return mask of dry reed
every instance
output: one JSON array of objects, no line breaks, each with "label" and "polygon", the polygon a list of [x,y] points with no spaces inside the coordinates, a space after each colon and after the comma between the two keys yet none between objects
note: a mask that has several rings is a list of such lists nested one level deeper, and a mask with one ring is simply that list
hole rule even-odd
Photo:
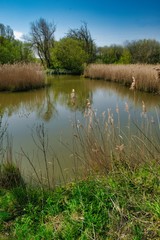
[{"label": "dry reed", "polygon": [[3,65],[0,65],[0,91],[24,91],[37,88],[43,87],[45,84],[45,75],[43,70],[41,66],[37,64],[17,64],[9,65],[11,64],[7,64]]},{"label": "dry reed", "polygon": [[93,79],[102,79],[115,82],[120,83],[126,86],[130,86],[130,89],[134,90],[135,89],[148,92],[152,92],[155,93],[160,94],[160,66],[141,64],[120,65],[108,64],[91,64],[85,69],[84,74],[84,76]]},{"label": "dry reed", "polygon": [[[135,168],[143,164],[149,164],[153,160],[160,161],[160,148],[159,143],[160,135],[159,118],[153,120],[148,114],[147,107],[143,101],[142,104],[142,110],[141,114],[142,118],[140,122],[132,119],[131,117],[129,104],[126,102],[124,106],[127,118],[126,125],[122,127],[121,118],[121,114],[125,114],[120,112],[118,105],[116,106],[115,111],[108,109],[107,112],[103,112],[101,116],[97,117],[96,114],[90,105],[88,105],[88,101],[87,99],[85,117],[86,121],[82,124],[77,121],[74,126],[74,155],[78,162],[84,163],[84,169],[90,171],[97,172],[101,172],[105,173],[109,171],[114,171],[118,166],[118,170],[121,166],[126,166],[130,169]],[[158,116],[159,116],[159,109],[155,108]]]}]

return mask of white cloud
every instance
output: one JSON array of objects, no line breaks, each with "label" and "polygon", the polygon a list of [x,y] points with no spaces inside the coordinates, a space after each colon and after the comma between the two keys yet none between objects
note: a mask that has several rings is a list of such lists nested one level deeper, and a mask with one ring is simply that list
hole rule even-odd
[{"label": "white cloud", "polygon": [[14,31],[14,33],[15,39],[20,40],[22,40],[23,33],[22,32]]}]

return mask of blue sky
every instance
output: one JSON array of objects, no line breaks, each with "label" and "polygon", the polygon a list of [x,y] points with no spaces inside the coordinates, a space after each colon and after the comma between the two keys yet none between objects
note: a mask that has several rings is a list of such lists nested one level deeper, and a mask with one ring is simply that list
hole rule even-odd
[{"label": "blue sky", "polygon": [[99,46],[115,44],[122,44],[127,40],[129,41],[141,39],[155,39],[160,41],[160,0],[85,0],[20,0],[0,0],[0,22],[11,27],[15,32],[17,36],[22,34],[28,34],[30,30],[30,23],[37,20],[41,17],[45,18],[48,22],[53,21],[56,25],[55,39],[58,40],[63,37],[68,32],[69,28],[79,28],[83,20],[88,23],[88,27],[95,42]]}]

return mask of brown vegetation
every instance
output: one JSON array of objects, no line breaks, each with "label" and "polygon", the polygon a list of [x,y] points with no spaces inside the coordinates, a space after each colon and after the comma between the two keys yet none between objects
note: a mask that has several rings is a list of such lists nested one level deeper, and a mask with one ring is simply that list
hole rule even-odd
[{"label": "brown vegetation", "polygon": [[3,64],[5,65],[0,65],[0,91],[24,91],[36,88],[43,87],[45,84],[45,76],[43,70],[41,66],[37,64],[12,64],[14,65],[7,64]]},{"label": "brown vegetation", "polygon": [[[87,77],[94,79],[103,79],[109,81],[117,82],[127,86],[131,86],[131,89],[135,89],[148,92],[152,92],[160,94],[160,66],[141,64],[118,65],[113,64],[91,64],[85,69],[84,76]],[[134,80],[134,85],[133,82],[133,78]]]},{"label": "brown vegetation", "polygon": [[[125,111],[121,113],[118,105],[116,106],[115,111],[110,109],[98,116],[96,112],[92,107],[88,99],[86,103],[87,107],[85,113],[86,122],[84,124],[77,121],[74,127],[74,148],[75,152],[73,154],[78,163],[81,162],[84,166],[84,175],[87,176],[86,171],[100,172],[105,175],[108,172],[113,172],[123,166],[127,167],[131,170],[143,165],[144,164],[150,164],[151,160],[160,161],[160,152],[159,139],[160,133],[159,108],[155,106],[155,112],[157,116],[157,119],[149,116],[147,110],[144,100],[142,103],[141,119],[139,121],[131,117],[131,108],[127,102],[125,103],[124,107]],[[126,122],[122,121],[122,115],[126,114]]]}]

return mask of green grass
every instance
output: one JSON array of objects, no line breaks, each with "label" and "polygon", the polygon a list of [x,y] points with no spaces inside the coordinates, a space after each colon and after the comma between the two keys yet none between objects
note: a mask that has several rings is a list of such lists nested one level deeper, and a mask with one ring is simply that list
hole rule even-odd
[{"label": "green grass", "polygon": [[8,190],[0,188],[0,229],[4,237],[8,232],[10,237],[17,239],[34,239],[38,240],[43,239],[94,239],[132,239],[136,240],[149,239],[159,240],[160,236],[160,185],[160,178],[159,174],[160,170],[158,163],[152,163],[149,165],[144,166],[132,171],[122,167],[113,172],[109,172],[107,176],[91,176],[75,183],[71,183],[65,186],[57,187],[53,190],[43,190],[39,188],[29,187],[25,188],[21,186],[12,188]]}]

